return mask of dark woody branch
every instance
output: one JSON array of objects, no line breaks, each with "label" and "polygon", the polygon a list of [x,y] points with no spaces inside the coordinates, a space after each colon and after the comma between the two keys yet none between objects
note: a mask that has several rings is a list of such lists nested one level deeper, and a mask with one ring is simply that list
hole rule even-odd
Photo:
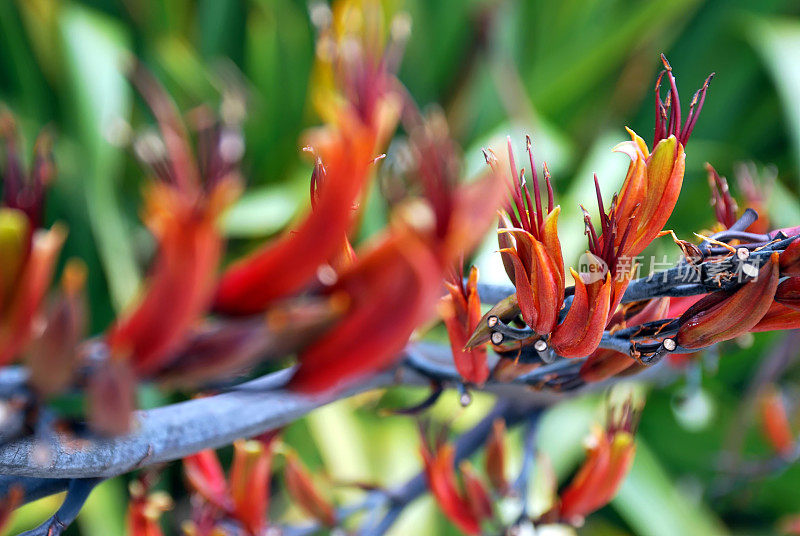
[{"label": "dark woody branch", "polygon": [[[291,391],[283,387],[291,374],[290,368],[243,384],[221,394],[136,413],[138,425],[133,433],[121,437],[80,439],[60,434],[54,434],[52,444],[43,445],[34,436],[18,439],[0,447],[0,496],[4,496],[15,484],[23,487],[27,501],[62,491],[75,479],[108,478],[150,465],[176,460],[203,449],[223,447],[242,437],[251,437],[288,424],[320,406],[368,390],[396,385],[428,386],[432,378],[443,383],[456,383],[458,379],[449,354],[450,350],[444,346],[421,343],[410,345],[404,361],[395,369],[378,374],[340,392],[311,396]],[[531,390],[528,386],[540,384],[544,375],[566,368],[571,363],[559,362],[519,378],[513,383],[490,381],[481,389],[497,395],[501,399],[512,399],[530,406],[543,407],[552,405],[570,394]],[[42,446],[49,449],[49,462],[41,464]]]}]

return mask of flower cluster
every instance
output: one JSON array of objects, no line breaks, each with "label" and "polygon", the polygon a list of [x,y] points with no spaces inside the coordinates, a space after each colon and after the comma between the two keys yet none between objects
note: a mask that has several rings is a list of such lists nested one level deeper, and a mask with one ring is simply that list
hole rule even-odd
[{"label": "flower cluster", "polygon": [[[619,404],[609,404],[606,428],[595,424],[586,443],[587,457],[576,473],[560,492],[545,457],[540,457],[537,471],[542,473],[541,480],[546,484],[535,492],[540,495],[531,502],[538,503],[542,513],[529,512],[527,503],[522,505],[522,513],[513,517],[512,525],[523,523],[581,525],[585,516],[604,506],[613,499],[632,465],[635,453],[634,436],[641,407],[635,406],[630,398]],[[445,440],[447,430],[442,430],[433,441],[429,442],[423,427],[421,453],[428,486],[442,511],[464,534],[475,535],[483,534],[486,528],[506,525],[504,509],[496,503],[527,496],[527,478],[510,485],[506,477],[505,421],[496,419],[485,445],[485,473],[491,486],[487,486],[468,461],[461,461],[456,472],[454,446]],[[462,481],[459,487],[458,475]]]}]

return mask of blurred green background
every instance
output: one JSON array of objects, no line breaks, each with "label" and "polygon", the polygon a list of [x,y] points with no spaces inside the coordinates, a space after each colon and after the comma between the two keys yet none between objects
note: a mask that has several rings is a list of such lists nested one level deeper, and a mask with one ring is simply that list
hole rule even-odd
[{"label": "blurred green background", "polygon": [[[498,135],[532,133],[539,157],[550,164],[563,209],[562,226],[566,255],[577,256],[585,245],[577,202],[592,203],[590,173],[598,172],[607,198],[621,182],[628,162],[609,149],[624,138],[626,124],[648,139],[652,136],[653,86],[664,51],[676,72],[684,106],[709,72],[717,72],[688,150],[685,185],[669,226],[685,238],[713,223],[703,163],[708,161],[730,178],[738,162],[753,161],[761,177],[772,178],[769,216],[776,225],[800,225],[800,98],[800,4],[796,1],[622,1],[386,0],[387,12],[409,12],[413,29],[399,76],[421,105],[441,105],[465,154],[466,175],[479,168],[481,147]],[[64,220],[71,230],[64,257],[79,256],[89,264],[92,332],[100,332],[137,288],[153,247],[137,218],[143,172],[124,143],[131,134],[149,128],[151,118],[120,72],[130,53],[142,59],[165,84],[183,110],[220,99],[220,90],[233,78],[248,90],[245,171],[249,190],[224,222],[234,255],[276,232],[307,206],[308,165],[301,158],[298,137],[303,129],[318,122],[308,101],[309,76],[314,59],[314,34],[305,0],[0,0],[0,101],[16,113],[29,147],[41,126],[55,133],[59,175],[48,200],[47,221]],[[741,486],[719,497],[712,492],[726,435],[740,410],[739,402],[759,362],[781,335],[767,335],[722,346],[718,366],[713,355],[689,368],[683,380],[651,391],[643,418],[635,467],[618,498],[578,531],[593,535],[774,534],[780,517],[800,511],[800,467]],[[368,396],[330,406],[291,426],[285,435],[311,465],[333,480],[397,482],[419,470],[413,420],[375,417],[376,397]],[[567,403],[548,414],[539,442],[564,477],[581,457],[580,441],[599,414],[597,397]],[[121,534],[126,492],[123,478],[101,485],[69,533],[102,536]],[[427,498],[408,511],[392,534],[456,534]],[[450,396],[437,405],[433,415],[461,430],[478,420],[491,402],[481,397],[465,411]],[[163,520],[170,532],[187,513],[178,470],[168,467],[161,485],[175,496],[178,507]],[[18,515],[10,533],[32,525],[54,509],[57,499],[31,505]],[[377,198],[370,201],[361,236],[369,235],[385,221],[385,205]],[[479,258],[485,280],[501,280],[488,242]],[[768,455],[764,443],[752,429],[745,440],[748,456]],[[171,396],[149,388],[143,398],[150,405],[164,404]],[[422,393],[391,392],[395,401],[417,399]],[[794,390],[798,372],[790,370],[783,384]],[[674,248],[658,243],[654,252],[675,255]],[[297,515],[278,497],[275,509]],[[336,491],[337,498],[345,502],[353,493]]]}]

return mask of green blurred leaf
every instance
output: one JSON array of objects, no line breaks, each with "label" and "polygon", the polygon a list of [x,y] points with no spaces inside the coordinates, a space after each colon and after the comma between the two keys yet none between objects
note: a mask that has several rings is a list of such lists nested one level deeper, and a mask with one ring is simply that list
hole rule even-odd
[{"label": "green blurred leaf", "polygon": [[633,466],[612,504],[617,511],[634,529],[638,536],[666,536],[685,535],[710,536],[727,534],[722,526],[705,505],[694,502],[683,494],[668,476],[645,442],[641,437],[637,437],[637,449]]},{"label": "green blurred leaf", "polygon": [[140,277],[130,240],[130,233],[121,214],[115,192],[115,184],[120,174],[122,161],[120,151],[108,143],[104,136],[114,121],[127,116],[130,105],[130,89],[121,71],[126,58],[128,37],[124,27],[104,16],[73,4],[66,7],[60,21],[60,28],[69,79],[74,93],[73,110],[77,128],[85,150],[85,187],[88,212],[114,305],[119,310],[129,302],[139,287]]},{"label": "green blurred leaf", "polygon": [[248,190],[226,214],[223,220],[223,227],[226,235],[232,238],[254,238],[266,236],[275,233],[284,227],[297,212],[299,204],[297,198],[291,195],[285,187],[268,186]]},{"label": "green blurred leaf", "polygon": [[785,114],[789,129],[794,141],[794,148],[796,163],[800,169],[800,103],[798,103],[797,93],[800,86],[800,21],[788,19],[761,19],[753,17],[748,27],[748,36],[761,55],[768,69],[772,75],[775,85],[783,103]]},{"label": "green blurred leaf", "polygon": [[76,521],[81,530],[81,536],[121,536],[125,534],[125,523],[126,507],[128,499],[123,480],[117,478],[104,482],[95,488],[92,492],[80,513]]}]

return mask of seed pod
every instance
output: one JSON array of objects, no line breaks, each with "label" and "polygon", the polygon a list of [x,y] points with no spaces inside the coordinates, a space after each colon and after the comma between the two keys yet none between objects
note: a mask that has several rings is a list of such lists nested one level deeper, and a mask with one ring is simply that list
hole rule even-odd
[{"label": "seed pod", "polygon": [[729,340],[750,331],[765,315],[773,302],[779,279],[778,260],[779,254],[774,252],[760,270],[757,277],[749,281],[735,291],[722,291],[713,293],[702,299],[686,311],[679,319],[681,325],[677,337],[678,343],[685,348],[695,349],[712,345],[722,341]]}]

